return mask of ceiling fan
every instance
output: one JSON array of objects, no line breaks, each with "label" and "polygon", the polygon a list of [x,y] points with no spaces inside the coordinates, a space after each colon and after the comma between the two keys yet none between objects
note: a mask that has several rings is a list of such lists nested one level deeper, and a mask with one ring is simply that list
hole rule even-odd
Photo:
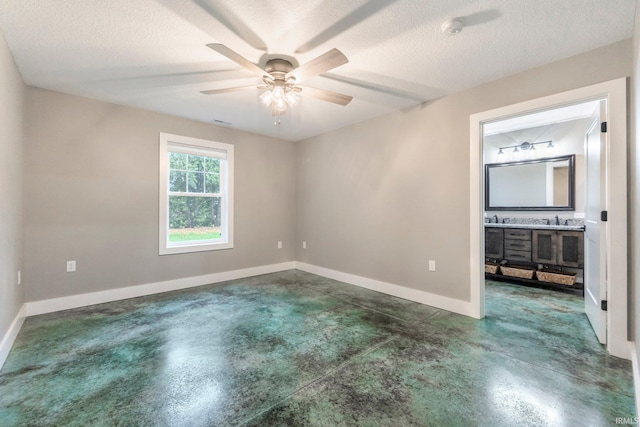
[{"label": "ceiling fan", "polygon": [[337,49],[333,49],[296,68],[290,61],[276,57],[268,60],[263,69],[222,44],[213,43],[206,45],[210,48],[261,77],[264,85],[227,88],[202,91],[203,94],[210,95],[252,89],[265,90],[260,96],[261,101],[266,107],[271,107],[272,115],[276,116],[285,115],[287,107],[293,107],[299,100],[299,94],[307,95],[328,102],[345,106],[352,100],[351,96],[301,85],[299,83],[349,62],[346,56]]}]

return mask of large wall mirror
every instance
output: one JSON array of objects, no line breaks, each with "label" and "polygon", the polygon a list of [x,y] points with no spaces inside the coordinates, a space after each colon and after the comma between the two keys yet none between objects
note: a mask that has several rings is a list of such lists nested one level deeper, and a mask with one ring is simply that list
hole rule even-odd
[{"label": "large wall mirror", "polygon": [[575,155],[505,163],[485,164],[485,210],[536,211],[550,211],[575,210]]}]

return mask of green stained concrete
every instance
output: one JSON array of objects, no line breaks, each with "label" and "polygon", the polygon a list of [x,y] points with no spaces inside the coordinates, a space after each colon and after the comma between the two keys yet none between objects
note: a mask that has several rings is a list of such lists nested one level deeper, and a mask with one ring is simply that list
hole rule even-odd
[{"label": "green stained concrete", "polygon": [[582,301],[579,297],[499,283],[487,284],[487,318],[482,322],[298,271],[289,271],[209,286],[38,316],[27,319],[0,374],[0,425],[168,425],[206,426],[211,425],[604,425],[615,424],[615,417],[635,417],[630,362],[609,356],[597,342],[582,311]]}]

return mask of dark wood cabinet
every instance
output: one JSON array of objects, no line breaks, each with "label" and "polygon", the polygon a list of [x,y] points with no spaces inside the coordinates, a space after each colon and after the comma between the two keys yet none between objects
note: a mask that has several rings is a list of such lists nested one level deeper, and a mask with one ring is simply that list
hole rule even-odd
[{"label": "dark wood cabinet", "polygon": [[485,257],[492,259],[502,259],[504,255],[504,230],[499,228],[485,228]]},{"label": "dark wood cabinet", "polygon": [[485,227],[485,257],[490,259],[499,260],[517,261],[555,266],[578,268],[583,268],[584,244],[584,233],[580,231],[548,230],[538,229],[531,230],[526,229]]},{"label": "dark wood cabinet", "polygon": [[532,256],[533,262],[544,264],[556,264],[557,256],[557,231],[547,230],[533,230],[533,247]]},{"label": "dark wood cabinet", "polygon": [[[522,266],[537,269],[542,265],[544,270],[551,271],[557,270],[572,271],[580,277],[580,273],[572,269],[583,269],[584,260],[584,231],[541,229],[511,228],[491,227],[487,226],[485,230],[485,259],[505,263],[510,266]],[[567,289],[565,285],[542,281],[538,279],[521,279],[510,277],[509,280],[530,283],[540,283],[547,287]],[[583,291],[582,282],[578,282],[569,288],[579,291]],[[502,276],[488,273],[488,277],[497,278]]]},{"label": "dark wood cabinet", "polygon": [[568,231],[558,231],[557,234],[558,245],[557,264],[563,266],[578,268],[583,268],[584,237],[584,232]]},{"label": "dark wood cabinet", "polygon": [[546,264],[577,268],[583,268],[583,262],[584,240],[583,232],[578,231],[533,230],[533,250],[532,256],[533,262],[541,264]]}]

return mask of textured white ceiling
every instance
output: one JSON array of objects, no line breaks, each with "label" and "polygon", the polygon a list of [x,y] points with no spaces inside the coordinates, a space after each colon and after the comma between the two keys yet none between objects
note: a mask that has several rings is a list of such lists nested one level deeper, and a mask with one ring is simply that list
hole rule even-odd
[{"label": "textured white ceiling", "polygon": [[[294,0],[0,0],[0,27],[27,84],[68,93],[153,110],[207,122],[224,121],[231,127],[290,140],[298,140],[371,118],[631,37],[635,10],[635,0]],[[339,48],[351,62],[306,82],[309,86],[350,94],[355,98],[346,108],[307,98],[285,115],[280,126],[274,126],[270,111],[258,104],[258,90],[207,96],[198,93],[203,90],[257,84],[259,79],[205,46],[209,43],[223,43],[255,63],[264,64],[268,55],[281,54],[294,57],[301,65],[332,48]],[[439,26],[450,17],[458,17],[467,25],[457,37],[443,34]]]}]

